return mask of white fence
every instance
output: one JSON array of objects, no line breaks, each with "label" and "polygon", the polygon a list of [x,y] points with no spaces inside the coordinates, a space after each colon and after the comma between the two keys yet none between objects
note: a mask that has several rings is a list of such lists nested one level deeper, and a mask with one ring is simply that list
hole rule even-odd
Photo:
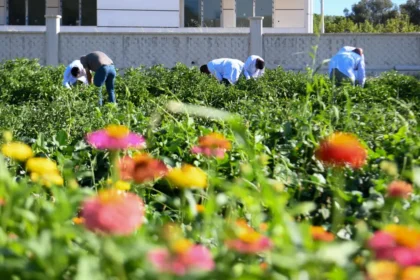
[{"label": "white fence", "polygon": [[98,50],[104,51],[114,60],[116,67],[121,69],[143,65],[149,66],[157,64],[163,64],[170,68],[178,62],[191,66],[203,64],[214,58],[229,57],[244,60],[250,54],[259,54],[264,57],[269,68],[280,66],[286,69],[295,70],[302,70],[313,62],[310,54],[313,50],[313,46],[318,45],[317,62],[330,58],[340,48],[345,45],[359,46],[364,49],[368,72],[380,72],[395,69],[420,71],[420,34],[328,34],[318,37],[312,34],[284,34],[276,33],[271,29],[261,29],[261,18],[255,18],[256,23],[252,28],[230,29],[170,29],[141,31],[135,30],[120,32],[114,29],[88,29],[84,31],[67,29],[60,30],[60,26],[55,25],[57,18],[47,18],[47,29],[30,32],[26,31],[6,31],[0,32],[0,60],[5,60],[21,57],[38,58],[42,64],[66,64],[91,51]]}]

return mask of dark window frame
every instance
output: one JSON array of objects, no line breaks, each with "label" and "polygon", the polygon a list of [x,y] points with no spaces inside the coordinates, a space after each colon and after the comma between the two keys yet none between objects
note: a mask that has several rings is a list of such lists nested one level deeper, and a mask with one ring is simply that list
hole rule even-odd
[{"label": "dark window frame", "polygon": [[[20,26],[45,26],[45,13],[47,5],[47,0],[44,0],[44,11],[43,15],[41,19],[42,24],[31,24],[29,8],[29,4],[31,0],[22,0],[24,3],[24,7],[22,7],[24,11],[24,20],[22,24],[17,24]],[[15,1],[13,0],[6,0],[5,4],[6,6],[6,25],[11,25],[10,22],[10,17],[11,19],[10,12],[10,1]]]},{"label": "dark window frame", "polygon": [[[97,26],[97,0],[69,0],[72,1],[78,1],[78,18],[76,21],[77,24],[75,25],[64,25],[67,26]],[[84,6],[84,1],[95,1],[95,13],[94,24],[85,25],[83,19],[85,15],[83,13],[83,7],[85,7],[86,3]],[[64,0],[59,0],[60,2],[60,14],[63,15],[63,4]],[[62,17],[61,22],[62,24],[63,19]]]}]

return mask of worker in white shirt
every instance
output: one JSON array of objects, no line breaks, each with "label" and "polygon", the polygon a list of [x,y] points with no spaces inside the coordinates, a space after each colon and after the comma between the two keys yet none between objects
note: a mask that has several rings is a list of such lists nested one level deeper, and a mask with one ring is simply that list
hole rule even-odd
[{"label": "worker in white shirt", "polygon": [[70,87],[74,85],[79,81],[80,81],[84,84],[88,84],[87,75],[85,70],[83,66],[80,61],[81,60],[74,60],[73,62],[68,65],[64,73],[63,81],[63,85],[67,88],[72,88]]},{"label": "worker in white shirt", "polygon": [[244,63],[240,60],[227,58],[216,59],[211,61],[206,64],[201,66],[200,69],[201,73],[212,74],[219,82],[223,82],[227,84],[236,84],[242,72],[244,67]]},{"label": "worker in white shirt", "polygon": [[251,78],[256,78],[260,77],[264,74],[265,62],[262,58],[256,55],[252,55],[250,56],[249,56],[245,63],[244,68],[244,74],[247,80]]},{"label": "worker in white shirt", "polygon": [[338,86],[342,84],[345,80],[349,80],[353,85],[358,84],[363,87],[365,83],[366,78],[365,67],[365,62],[362,48],[343,47],[334,57],[331,58],[329,65],[329,71],[330,79]]}]

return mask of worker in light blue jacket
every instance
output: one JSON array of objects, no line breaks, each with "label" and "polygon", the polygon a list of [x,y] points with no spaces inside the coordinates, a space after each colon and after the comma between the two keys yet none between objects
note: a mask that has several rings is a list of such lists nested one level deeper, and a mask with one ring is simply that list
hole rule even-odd
[{"label": "worker in light blue jacket", "polygon": [[361,48],[344,47],[333,57],[331,59],[329,65],[329,69],[330,79],[334,81],[336,85],[341,85],[343,81],[348,80],[355,86],[356,83],[363,87],[366,79],[365,62],[363,51]]},{"label": "worker in light blue jacket", "polygon": [[219,82],[223,82],[227,84],[236,84],[242,72],[243,72],[244,64],[242,61],[235,59],[225,58],[216,59],[211,61],[206,64],[201,66],[200,69],[201,73],[212,74]]},{"label": "worker in light blue jacket", "polygon": [[264,73],[265,65],[265,61],[260,56],[254,55],[252,55],[248,57],[249,58],[245,61],[244,70],[243,72],[245,77],[248,80],[252,78],[257,78],[261,77]]}]

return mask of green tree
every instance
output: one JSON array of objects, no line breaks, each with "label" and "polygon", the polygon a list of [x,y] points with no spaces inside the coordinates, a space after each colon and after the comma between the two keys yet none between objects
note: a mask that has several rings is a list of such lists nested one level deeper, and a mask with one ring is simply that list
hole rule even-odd
[{"label": "green tree", "polygon": [[398,8],[391,0],[362,0],[352,6],[352,12],[347,16],[356,23],[363,23],[368,21],[374,24],[385,24],[387,20],[398,17],[399,13]]},{"label": "green tree", "polygon": [[406,14],[409,18],[410,22],[416,25],[420,25],[420,0],[408,0],[406,4],[404,4],[400,5],[401,12],[402,14]]}]

